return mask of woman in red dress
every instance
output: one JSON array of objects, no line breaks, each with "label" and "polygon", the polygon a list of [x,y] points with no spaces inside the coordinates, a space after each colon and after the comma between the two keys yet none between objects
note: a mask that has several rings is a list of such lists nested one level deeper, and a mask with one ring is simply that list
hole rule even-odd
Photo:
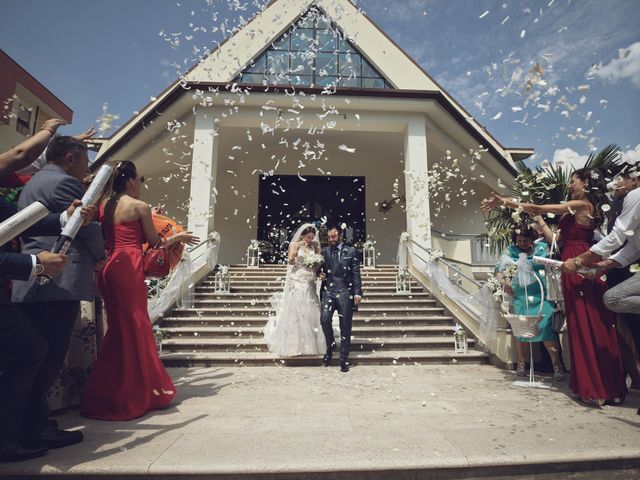
[{"label": "woman in red dress", "polygon": [[[97,283],[107,311],[108,330],[102,343],[96,363],[89,378],[85,384],[82,397],[82,414],[88,417],[106,420],[127,420],[143,416],[147,411],[168,405],[176,395],[175,388],[157,354],[147,307],[147,290],[143,268],[142,244],[146,242],[152,245],[158,244],[158,236],[152,221],[152,209],[144,202],[139,200],[140,192],[144,177],[138,176],[135,165],[131,162],[120,162],[114,173],[111,196],[103,203],[100,209],[102,227],[105,236],[108,254],[107,263],[98,276]],[[165,241],[167,246],[181,242],[194,245],[198,240],[189,232],[182,232]]]},{"label": "woman in red dress", "polygon": [[[616,331],[616,316],[603,305],[603,295],[607,288],[606,282],[598,278],[590,279],[578,274],[568,274],[562,273],[562,283],[570,347],[571,368],[570,377],[570,387],[575,394],[588,404],[602,405],[606,402],[619,403],[623,400],[627,391]],[[483,201],[482,207],[485,211],[502,206],[515,209],[521,207],[523,211],[535,215],[553,214],[562,215],[558,227],[558,239],[562,242],[561,255],[562,260],[577,256],[589,249],[593,243],[594,230],[603,224],[605,215],[602,207],[608,204],[605,194],[604,174],[595,169],[584,168],[574,171],[568,186],[570,200],[562,204],[537,205],[517,202],[494,193],[488,200]],[[543,232],[547,240],[551,241],[553,233],[545,222]]]}]

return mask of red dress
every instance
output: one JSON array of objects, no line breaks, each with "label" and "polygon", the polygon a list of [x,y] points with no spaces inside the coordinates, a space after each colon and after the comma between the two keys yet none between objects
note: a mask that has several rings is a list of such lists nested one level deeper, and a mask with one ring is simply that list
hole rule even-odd
[{"label": "red dress", "polygon": [[82,414],[88,417],[106,420],[127,420],[143,416],[147,411],[168,405],[176,395],[175,388],[157,354],[154,337],[147,309],[147,289],[143,272],[142,251],[144,236],[140,221],[131,221],[113,225],[102,223],[109,255],[107,263],[98,276],[97,284],[106,306],[108,329],[100,349],[96,363],[84,387],[82,398]]},{"label": "red dress", "polygon": [[[599,279],[590,280],[576,274],[566,274],[562,273],[562,284],[565,303],[571,360],[570,387],[574,393],[585,399],[623,399],[627,391],[616,331],[616,314],[607,309],[603,303],[603,295],[607,289],[607,283]],[[590,226],[578,224],[573,215],[565,215],[560,221],[559,226],[563,243],[561,257],[563,261],[577,256],[588,250],[593,244],[594,229]]]}]

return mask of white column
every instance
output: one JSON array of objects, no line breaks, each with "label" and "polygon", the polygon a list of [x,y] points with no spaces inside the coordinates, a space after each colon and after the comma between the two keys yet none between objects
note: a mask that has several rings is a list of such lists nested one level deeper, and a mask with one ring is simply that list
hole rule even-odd
[{"label": "white column", "polygon": [[427,248],[431,248],[431,235],[428,178],[427,131],[426,118],[422,115],[409,118],[405,134],[405,188],[406,200],[407,230],[412,240]]},{"label": "white column", "polygon": [[218,159],[218,153],[219,139],[217,133],[217,120],[212,110],[206,109],[199,109],[196,114],[192,155],[189,208],[188,219],[188,229],[203,240],[207,238],[208,234],[214,229],[214,209],[216,201],[215,191]]}]

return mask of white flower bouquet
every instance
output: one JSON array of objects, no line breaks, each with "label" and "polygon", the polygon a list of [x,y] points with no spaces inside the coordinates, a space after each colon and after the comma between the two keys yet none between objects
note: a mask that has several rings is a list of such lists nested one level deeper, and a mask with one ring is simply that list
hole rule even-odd
[{"label": "white flower bouquet", "polygon": [[517,271],[517,265],[514,263],[508,263],[502,273],[502,275],[505,280],[511,281],[515,275]]},{"label": "white flower bouquet", "polygon": [[324,259],[323,255],[315,253],[313,253],[306,255],[303,259],[303,265],[309,268],[316,268],[320,266],[324,263]]},{"label": "white flower bouquet", "polygon": [[407,242],[410,240],[410,236],[408,232],[404,231],[406,232],[402,232],[400,236],[400,240],[403,242]]},{"label": "white flower bouquet", "polygon": [[487,287],[492,294],[492,295],[496,300],[500,301],[504,294],[503,288],[499,280],[493,276],[490,276],[487,281],[486,284]]}]

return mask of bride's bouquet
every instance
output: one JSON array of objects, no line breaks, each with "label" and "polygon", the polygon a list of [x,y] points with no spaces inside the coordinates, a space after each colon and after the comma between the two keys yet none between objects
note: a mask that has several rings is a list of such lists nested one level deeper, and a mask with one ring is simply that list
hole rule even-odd
[{"label": "bride's bouquet", "polygon": [[312,269],[316,268],[320,266],[324,263],[324,258],[322,254],[312,253],[305,256],[303,260],[303,265],[307,267]]}]

